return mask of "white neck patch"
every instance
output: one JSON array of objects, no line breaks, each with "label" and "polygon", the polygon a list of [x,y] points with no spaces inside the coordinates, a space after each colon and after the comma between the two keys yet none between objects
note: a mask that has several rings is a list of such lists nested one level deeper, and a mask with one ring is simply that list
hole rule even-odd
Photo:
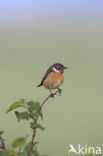
[{"label": "white neck patch", "polygon": [[54,67],[53,66],[53,71],[56,72],[60,73],[60,71],[59,71]]}]

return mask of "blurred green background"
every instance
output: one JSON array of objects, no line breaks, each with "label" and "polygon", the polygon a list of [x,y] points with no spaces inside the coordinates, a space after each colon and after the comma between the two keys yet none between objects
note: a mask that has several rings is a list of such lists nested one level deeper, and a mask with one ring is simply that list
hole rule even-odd
[{"label": "blurred green background", "polygon": [[65,81],[62,86],[63,92],[61,97],[55,97],[55,99],[50,99],[45,105],[43,109],[44,117],[44,121],[42,123],[46,128],[45,132],[38,131],[36,140],[40,142],[39,147],[39,152],[49,154],[52,156],[68,156],[69,144],[73,144],[76,148],[78,144],[84,145],[85,144],[93,146],[102,146],[103,142],[103,68],[103,0],[88,1],[76,0],[70,1],[62,0],[52,0],[48,1],[37,0],[39,1],[27,0],[14,0],[5,1],[1,0],[0,3],[0,95],[1,93],[0,102],[0,129],[5,131],[5,139],[9,145],[15,137],[24,136],[31,133],[28,122],[25,121],[18,123],[13,112],[9,114],[5,114],[6,111],[11,104],[20,98],[31,99],[42,102],[48,95],[48,90],[42,87],[37,89],[36,87],[40,82],[47,68],[54,63],[61,63],[70,68],[65,73]]}]

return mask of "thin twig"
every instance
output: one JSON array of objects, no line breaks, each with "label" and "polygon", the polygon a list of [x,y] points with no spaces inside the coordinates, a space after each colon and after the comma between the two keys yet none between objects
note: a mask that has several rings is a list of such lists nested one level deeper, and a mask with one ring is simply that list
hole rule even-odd
[{"label": "thin twig", "polygon": [[0,135],[0,139],[2,146],[0,148],[6,150],[6,147],[4,142],[1,136]]},{"label": "thin twig", "polygon": [[[60,95],[59,91],[58,89],[55,93],[49,95],[40,105],[39,112],[38,111],[39,115],[41,111],[44,104],[48,101],[50,97],[54,97],[56,95]],[[59,94],[57,94],[58,92]]]},{"label": "thin twig", "polygon": [[[39,116],[43,106],[49,99],[49,98],[53,97],[52,98],[56,95],[61,95],[58,89],[57,91],[52,94],[49,95],[40,105],[38,113],[39,114],[37,119],[34,119],[34,123],[37,123]],[[33,144],[35,139],[36,133],[36,127],[33,132],[32,139],[32,144]],[[30,152],[29,156],[31,156],[34,151],[33,148],[32,148]]]}]

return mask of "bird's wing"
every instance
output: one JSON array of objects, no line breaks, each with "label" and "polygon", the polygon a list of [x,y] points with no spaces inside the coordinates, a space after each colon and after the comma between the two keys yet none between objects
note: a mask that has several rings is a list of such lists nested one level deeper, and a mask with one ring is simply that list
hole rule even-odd
[{"label": "bird's wing", "polygon": [[48,75],[49,73],[53,72],[52,67],[50,67],[46,72],[42,80],[41,79],[41,83],[36,87],[42,86],[44,82],[44,81]]}]

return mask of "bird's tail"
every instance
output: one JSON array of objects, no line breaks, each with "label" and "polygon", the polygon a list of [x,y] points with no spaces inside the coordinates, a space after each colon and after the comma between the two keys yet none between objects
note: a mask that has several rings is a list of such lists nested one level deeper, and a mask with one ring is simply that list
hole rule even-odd
[{"label": "bird's tail", "polygon": [[37,87],[41,87],[42,85],[43,84],[39,84],[38,86],[37,84]]}]

